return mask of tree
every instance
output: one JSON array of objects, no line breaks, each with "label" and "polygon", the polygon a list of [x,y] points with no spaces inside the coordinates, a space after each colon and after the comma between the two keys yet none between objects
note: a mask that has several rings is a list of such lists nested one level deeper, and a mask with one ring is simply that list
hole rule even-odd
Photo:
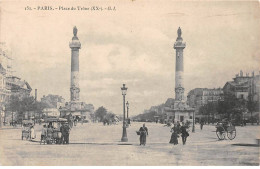
[{"label": "tree", "polygon": [[[33,113],[41,113],[45,106],[43,103],[35,101],[34,97],[26,97],[20,98],[16,96],[11,96],[11,97],[8,103],[7,102],[6,110],[12,113],[15,112],[19,113],[18,114],[18,121],[22,121],[24,117],[24,113],[28,111],[33,111]],[[35,115],[34,116],[35,118]]]},{"label": "tree", "polygon": [[252,125],[253,123],[253,112],[257,110],[257,101],[254,101],[252,95],[249,95],[248,97],[247,108],[248,110],[251,114],[251,118],[250,119]]},{"label": "tree", "polygon": [[107,113],[106,107],[105,109],[103,106],[99,107],[95,112],[95,118],[98,118],[100,120],[98,121],[103,121]]}]

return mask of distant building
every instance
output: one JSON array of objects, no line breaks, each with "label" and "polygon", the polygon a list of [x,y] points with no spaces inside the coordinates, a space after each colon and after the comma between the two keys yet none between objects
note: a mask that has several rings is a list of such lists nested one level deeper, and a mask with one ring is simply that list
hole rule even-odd
[{"label": "distant building", "polygon": [[255,112],[260,112],[260,94],[259,96],[260,90],[260,71],[258,75],[254,75],[254,71],[252,74],[252,78],[249,82],[249,91],[248,98],[249,100],[254,102],[256,103]]},{"label": "distant building", "polygon": [[62,96],[49,94],[50,95],[45,96],[45,95],[41,98],[41,102],[44,103],[47,108],[54,108],[59,109],[60,107],[64,107],[65,105],[65,100]]},{"label": "distant building", "polygon": [[240,71],[240,75],[237,74],[235,78],[233,78],[233,81],[227,81],[223,88],[224,94],[225,95],[232,95],[236,97],[236,98],[248,100],[249,90],[249,86],[251,81],[253,77],[251,76],[250,78],[249,74],[246,74],[246,76],[243,76],[243,71]]},{"label": "distant building", "polygon": [[220,88],[213,89],[203,88],[194,88],[196,89],[192,89],[188,94],[187,99],[187,104],[191,107],[195,108],[195,111],[197,114],[201,106],[203,106],[210,102],[215,102],[219,100],[223,99],[223,90]]},{"label": "distant building", "polygon": [[224,94],[225,95],[232,95],[239,99],[242,99],[248,102],[246,103],[249,104],[249,102],[253,103],[254,106],[251,113],[248,113],[244,114],[244,118],[247,119],[253,118],[252,117],[252,116],[259,120],[260,116],[260,104],[259,100],[260,84],[260,71],[258,75],[255,75],[253,71],[250,77],[248,72],[244,77],[242,70],[239,75],[238,73],[234,79],[233,77],[233,81],[230,81],[225,84],[223,88]]},{"label": "distant building", "polygon": [[5,44],[6,43],[0,42],[0,106],[2,110],[3,108],[3,107],[6,102],[9,98],[11,94],[11,91],[6,88],[6,77],[8,77],[9,76],[11,71],[10,72],[11,66],[11,60],[10,53],[7,48]]},{"label": "distant building", "polygon": [[[25,97],[29,97],[32,89],[28,83],[20,78],[13,75],[12,66],[12,61],[11,52],[8,48],[5,43],[1,42],[0,43],[0,108],[1,116],[4,117],[4,121],[7,122],[11,120],[9,119],[17,119],[17,112],[7,113],[6,114],[5,107],[6,103],[10,100],[10,96],[16,96],[20,98],[21,99]],[[31,112],[27,112],[25,116],[30,116]],[[0,121],[2,120],[0,117]]]},{"label": "distant building", "polygon": [[65,99],[58,95],[52,95],[50,94],[47,96],[44,95],[42,99],[41,97],[41,101],[45,106],[46,108],[43,109],[43,115],[48,116],[56,116],[56,117],[60,116],[59,108],[65,106]]},{"label": "distant building", "polygon": [[6,89],[9,91],[11,91],[11,95],[18,96],[19,98],[28,97],[29,97],[32,90],[31,86],[24,80],[21,80],[21,78],[14,76],[10,76],[6,77]]},{"label": "distant building", "polygon": [[255,102],[258,102],[259,104],[259,100],[260,82],[260,71],[258,75],[255,75],[253,71],[251,76],[250,77],[248,72],[245,77],[244,75],[243,77],[243,73],[244,72],[240,71],[240,76],[238,73],[234,79],[233,77],[233,81],[230,81],[225,84],[223,88],[224,94],[226,95],[230,94],[234,96],[239,99],[244,99],[248,101],[249,99]]}]

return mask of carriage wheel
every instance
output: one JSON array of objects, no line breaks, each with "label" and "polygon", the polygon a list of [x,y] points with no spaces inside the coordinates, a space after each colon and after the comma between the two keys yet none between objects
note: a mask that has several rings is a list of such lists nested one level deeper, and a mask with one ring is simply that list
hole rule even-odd
[{"label": "carriage wheel", "polygon": [[227,137],[231,140],[233,140],[236,136],[236,130],[234,126],[230,126],[232,127],[228,127],[227,130]]},{"label": "carriage wheel", "polygon": [[220,126],[219,126],[216,131],[216,134],[219,139],[220,140],[224,140],[225,138],[226,133],[224,128]]}]

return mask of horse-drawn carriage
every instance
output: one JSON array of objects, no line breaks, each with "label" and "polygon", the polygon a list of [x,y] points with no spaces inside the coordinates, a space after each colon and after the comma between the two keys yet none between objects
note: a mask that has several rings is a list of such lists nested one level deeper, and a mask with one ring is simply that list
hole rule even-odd
[{"label": "horse-drawn carriage", "polygon": [[40,144],[44,143],[51,144],[55,143],[56,144],[61,144],[62,142],[62,134],[60,130],[61,124],[67,122],[67,119],[61,118],[46,118],[43,123],[47,124],[46,129],[46,134],[41,140]]},{"label": "horse-drawn carriage", "polygon": [[234,125],[232,125],[232,123],[228,121],[221,121],[223,122],[218,122],[216,126],[216,134],[219,139],[219,140],[223,140],[227,137],[226,136],[231,140],[233,140],[236,136],[236,129]]}]

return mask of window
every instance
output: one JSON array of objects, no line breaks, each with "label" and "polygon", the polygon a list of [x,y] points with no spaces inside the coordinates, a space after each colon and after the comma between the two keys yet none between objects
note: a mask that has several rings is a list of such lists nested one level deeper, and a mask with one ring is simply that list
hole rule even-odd
[{"label": "window", "polygon": [[190,119],[192,119],[192,116],[190,116]]}]

